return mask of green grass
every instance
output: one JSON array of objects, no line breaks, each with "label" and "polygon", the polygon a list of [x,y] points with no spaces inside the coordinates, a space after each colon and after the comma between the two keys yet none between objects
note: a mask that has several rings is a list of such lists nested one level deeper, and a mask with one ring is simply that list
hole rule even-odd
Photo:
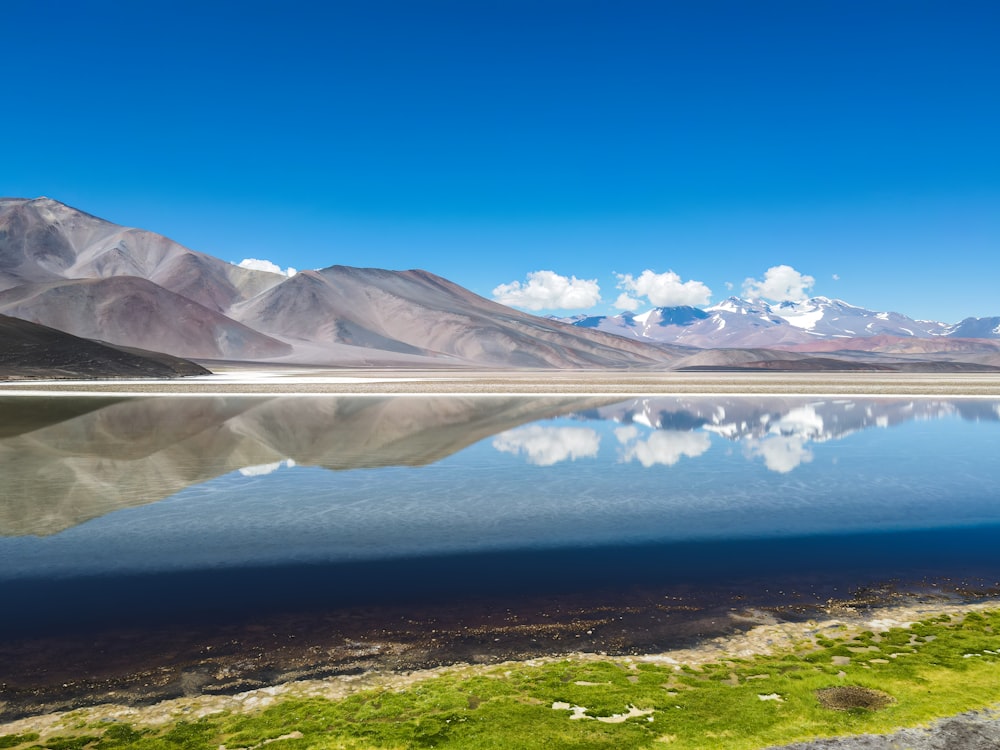
[{"label": "green grass", "polygon": [[[51,750],[208,750],[265,747],[269,750],[320,748],[359,750],[418,748],[557,750],[564,748],[710,748],[751,749],[825,736],[888,731],[1000,702],[1000,611],[969,614],[962,618],[937,617],[906,628],[841,638],[820,637],[804,642],[793,652],[713,663],[698,669],[613,661],[568,660],[535,666],[507,666],[470,673],[456,670],[415,684],[404,691],[371,690],[338,701],[290,698],[255,714],[220,714],[164,727],[145,728],[103,723],[82,728],[78,734],[41,739],[27,735],[0,736],[0,748],[47,748]],[[881,711],[823,709],[815,691],[842,684],[887,692],[894,701]],[[605,723],[595,719],[628,712],[628,706],[654,711],[650,716],[631,717],[622,723]],[[551,708],[556,701],[586,708],[586,719],[571,719],[572,711]],[[850,656],[850,665],[833,665],[833,656]],[[779,695],[781,700],[760,700],[761,695]]]}]

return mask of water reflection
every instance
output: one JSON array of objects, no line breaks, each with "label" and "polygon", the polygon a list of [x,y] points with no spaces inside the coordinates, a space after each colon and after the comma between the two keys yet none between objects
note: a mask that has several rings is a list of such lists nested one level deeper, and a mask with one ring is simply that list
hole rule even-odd
[{"label": "water reflection", "polygon": [[615,430],[614,435],[624,447],[622,461],[636,461],[646,468],[656,465],[672,466],[684,457],[697,458],[710,450],[710,433],[742,445],[743,455],[752,460],[760,459],[768,470],[784,475],[813,460],[812,444],[842,439],[856,432],[872,428],[889,428],[915,420],[932,420],[958,417],[965,420],[995,422],[1000,421],[1000,404],[992,400],[957,399],[953,400],[855,399],[802,400],[788,398],[715,397],[711,398],[665,398],[635,399],[597,409],[579,416],[590,419],[609,420],[626,425]]},{"label": "water reflection", "polygon": [[703,432],[684,432],[676,430],[658,430],[650,434],[644,439],[639,439],[639,431],[633,426],[617,429],[615,435],[624,447],[622,458],[624,462],[637,461],[646,468],[659,464],[669,466],[676,464],[682,457],[695,458],[705,453],[711,446],[709,435]]},{"label": "water reflection", "polygon": [[597,457],[600,445],[600,436],[594,429],[579,427],[549,427],[533,425],[502,433],[493,440],[492,445],[497,451],[518,455],[524,455],[528,463],[539,466],[549,466],[568,460],[574,461],[578,459]]},{"label": "water reflection", "polygon": [[1000,421],[1000,403],[991,399],[881,399],[738,397],[682,397],[633,399],[597,408],[580,416],[591,419],[610,420],[624,424],[635,424],[658,429],[688,431],[702,429],[732,440],[763,439],[773,436],[796,436],[812,442],[819,442],[843,437],[859,430],[891,427],[913,420],[931,420],[955,417],[971,421]]},{"label": "water reflection", "polygon": [[141,398],[124,400],[0,398],[0,425],[6,425],[6,436],[0,440],[0,475],[5,485],[0,508],[0,536],[52,534],[116,510],[159,501],[189,487],[235,471],[245,476],[264,476],[283,467],[316,466],[332,470],[432,464],[480,440],[519,425],[602,404],[601,400],[573,398],[294,398],[199,397],[193,398]]},{"label": "water reflection", "polygon": [[[119,510],[153,503],[204,486],[200,502],[211,519],[188,518],[186,523],[224,531],[218,518],[231,519],[238,502],[259,548],[271,546],[269,523],[295,523],[318,536],[337,519],[338,550],[366,540],[374,555],[380,545],[398,550],[445,544],[538,544],[547,539],[625,539],[641,532],[682,537],[826,530],[895,523],[922,508],[927,524],[941,523],[949,486],[967,488],[953,517],[968,522],[997,514],[988,507],[997,471],[976,464],[978,433],[929,432],[915,446],[908,425],[1000,422],[1000,403],[984,399],[837,399],[748,397],[627,399],[491,397],[487,398],[201,397],[123,400],[0,398],[0,469],[5,488],[0,506],[0,536],[52,535]],[[309,467],[333,471],[431,466],[446,463],[450,473],[407,475],[364,473],[352,484],[308,474]],[[883,444],[848,437],[889,432],[899,435]],[[856,482],[864,498],[844,495],[844,475]],[[248,507],[260,513],[286,512],[282,519],[255,520]],[[184,519],[170,519],[178,536],[185,534]],[[769,481],[755,467],[778,476]],[[852,463],[837,467],[842,454]]]}]

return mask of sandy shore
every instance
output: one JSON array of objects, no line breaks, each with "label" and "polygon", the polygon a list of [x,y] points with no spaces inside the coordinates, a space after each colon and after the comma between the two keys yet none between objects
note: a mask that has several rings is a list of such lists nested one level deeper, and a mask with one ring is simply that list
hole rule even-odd
[{"label": "sandy shore", "polygon": [[424,371],[372,369],[360,370],[328,370],[312,368],[277,368],[217,367],[215,375],[171,380],[116,380],[94,381],[46,380],[0,382],[0,395],[90,395],[309,395],[320,394],[343,395],[612,395],[631,396],[654,395],[776,395],[914,397],[1000,397],[1000,377],[994,374],[812,373],[733,373],[715,372],[693,373],[636,371],[582,371],[572,370],[486,371],[450,370]]}]

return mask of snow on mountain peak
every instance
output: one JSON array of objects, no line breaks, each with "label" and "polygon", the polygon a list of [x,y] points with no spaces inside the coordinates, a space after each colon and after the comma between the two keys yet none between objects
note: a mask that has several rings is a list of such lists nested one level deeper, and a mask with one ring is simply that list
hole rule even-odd
[{"label": "snow on mountain peak", "polygon": [[836,299],[820,296],[801,300],[770,303],[759,299],[746,299],[732,296],[704,309],[685,307],[653,308],[627,319],[625,315],[589,318],[585,325],[621,335],[661,342],[708,347],[765,346],[807,343],[822,339],[843,339],[882,335],[912,338],[928,338],[941,336],[1000,337],[1000,319],[979,319],[950,326],[932,321],[917,321],[898,313],[877,312]]}]

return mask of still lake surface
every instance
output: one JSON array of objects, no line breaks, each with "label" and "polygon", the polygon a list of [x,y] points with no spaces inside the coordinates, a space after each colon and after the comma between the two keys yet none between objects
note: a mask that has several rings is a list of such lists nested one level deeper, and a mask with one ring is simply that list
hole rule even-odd
[{"label": "still lake surface", "polygon": [[958,580],[995,585],[1000,572],[1000,399],[756,397],[677,398],[395,397],[220,397],[0,398],[0,601],[18,616],[1,618],[0,633],[10,637],[176,619],[241,618],[298,608],[317,609],[431,600],[454,604],[482,596],[552,595],[635,585],[758,589],[789,584],[831,591],[882,581]]}]

